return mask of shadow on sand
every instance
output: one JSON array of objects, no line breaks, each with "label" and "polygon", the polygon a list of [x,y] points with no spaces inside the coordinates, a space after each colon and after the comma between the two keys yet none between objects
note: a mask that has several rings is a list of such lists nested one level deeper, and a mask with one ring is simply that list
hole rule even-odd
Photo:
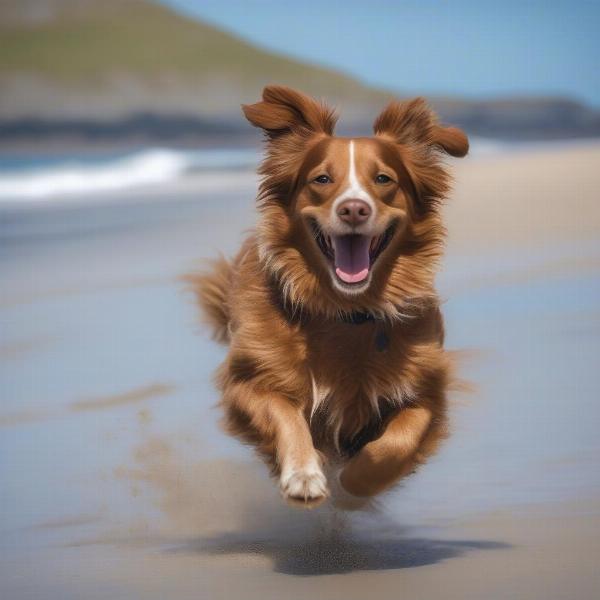
[{"label": "shadow on sand", "polygon": [[273,571],[286,574],[311,576],[346,573],[363,570],[382,570],[410,568],[434,564],[450,558],[460,557],[470,551],[483,550],[505,549],[511,546],[503,542],[479,540],[447,540],[429,539],[422,537],[404,537],[374,540],[338,538],[320,539],[296,543],[292,541],[249,539],[243,539],[237,534],[230,533],[208,538],[200,538],[171,549],[174,552],[192,552],[214,556],[221,555],[261,555],[269,557],[273,562]]}]

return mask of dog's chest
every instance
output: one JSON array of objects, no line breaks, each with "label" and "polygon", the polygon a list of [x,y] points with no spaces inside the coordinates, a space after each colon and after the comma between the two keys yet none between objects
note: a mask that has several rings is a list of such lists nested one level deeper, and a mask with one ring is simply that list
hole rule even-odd
[{"label": "dog's chest", "polygon": [[390,391],[390,383],[398,374],[398,351],[389,329],[376,321],[358,324],[337,324],[333,326],[317,327],[307,332],[306,340],[308,365],[311,375],[311,386],[317,401],[322,401],[327,397],[342,396],[355,402],[363,399],[371,404],[374,396],[386,396]]},{"label": "dog's chest", "polygon": [[[399,383],[396,347],[388,332],[377,323],[371,322],[358,325],[347,324],[315,329],[307,339],[307,357],[310,375],[311,396],[310,419],[313,432],[321,449],[332,447],[340,454],[349,455],[372,437],[381,423],[381,418],[387,409],[400,403],[402,392]],[[383,335],[386,339],[384,344],[380,339]]]},{"label": "dog's chest", "polygon": [[439,311],[435,311],[432,318],[390,323],[371,320],[359,324],[326,322],[309,324],[303,332],[304,358],[307,376],[304,396],[307,400],[306,409],[315,442],[324,451],[333,448],[339,454],[350,455],[371,439],[375,438],[388,415],[407,402],[414,402],[428,372],[423,366],[441,359],[441,342],[443,334]]},{"label": "dog's chest", "polygon": [[326,355],[329,360],[336,361],[340,364],[346,364],[349,360],[357,364],[366,360],[375,349],[374,344],[375,337],[378,327],[374,321],[368,321],[360,324],[355,324],[340,322],[329,323],[325,322],[306,328],[305,337],[309,359],[322,360]]}]

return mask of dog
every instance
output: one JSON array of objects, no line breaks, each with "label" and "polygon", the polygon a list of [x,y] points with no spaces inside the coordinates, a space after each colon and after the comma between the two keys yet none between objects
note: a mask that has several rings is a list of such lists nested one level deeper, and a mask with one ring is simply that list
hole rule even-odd
[{"label": "dog", "polygon": [[229,345],[228,355],[217,373],[226,430],[254,447],[271,468],[284,498],[293,504],[312,508],[325,500],[333,487],[348,498],[367,499],[387,490],[422,464],[447,435],[447,390],[452,377],[452,361],[443,344],[445,330],[433,281],[443,248],[445,234],[439,207],[450,191],[450,178],[443,157],[464,157],[468,151],[468,137],[458,128],[441,126],[423,98],[389,104],[374,122],[374,137],[343,138],[334,136],[335,112],[322,103],[286,86],[267,86],[259,103],[241,106],[247,120],[264,132],[267,153],[258,171],[262,177],[257,198],[259,222],[232,261],[216,260],[209,272],[191,277],[198,300],[217,340]]}]

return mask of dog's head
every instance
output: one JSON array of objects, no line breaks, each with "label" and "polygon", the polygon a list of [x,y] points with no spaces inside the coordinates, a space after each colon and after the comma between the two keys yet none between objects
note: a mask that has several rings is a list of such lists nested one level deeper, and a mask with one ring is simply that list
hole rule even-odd
[{"label": "dog's head", "polygon": [[332,110],[304,95],[287,87],[270,86],[264,89],[262,102],[242,107],[247,119],[266,133],[267,153],[259,171],[263,178],[259,195],[259,206],[262,216],[258,231],[261,258],[281,284],[287,300],[295,304],[308,305],[317,311],[336,312],[362,309],[391,314],[410,299],[426,296],[432,292],[435,265],[441,251],[443,233],[438,208],[449,188],[449,177],[442,162],[443,153],[462,158],[468,151],[468,139],[459,129],[440,126],[431,110],[422,99],[390,104],[374,122],[374,138],[344,138],[332,136],[336,119]]}]

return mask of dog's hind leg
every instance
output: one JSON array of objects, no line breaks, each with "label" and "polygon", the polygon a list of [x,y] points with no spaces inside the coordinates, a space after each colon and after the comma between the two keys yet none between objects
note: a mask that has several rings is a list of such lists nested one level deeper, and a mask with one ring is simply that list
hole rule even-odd
[{"label": "dog's hind leg", "polygon": [[347,464],[340,475],[340,482],[344,489],[351,494],[363,497],[376,495],[388,488],[400,479],[412,473],[436,448],[440,440],[445,437],[445,413],[439,409],[435,411],[425,405],[415,405],[401,409],[390,418],[381,436],[365,445]]},{"label": "dog's hind leg", "polygon": [[223,401],[226,411],[226,425],[229,431],[252,443],[263,456],[269,461],[278,475],[281,494],[288,503],[311,508],[321,503],[329,494],[320,456],[314,447],[312,437],[302,410],[285,397],[276,393],[258,392],[247,385],[233,385],[226,391]]}]

